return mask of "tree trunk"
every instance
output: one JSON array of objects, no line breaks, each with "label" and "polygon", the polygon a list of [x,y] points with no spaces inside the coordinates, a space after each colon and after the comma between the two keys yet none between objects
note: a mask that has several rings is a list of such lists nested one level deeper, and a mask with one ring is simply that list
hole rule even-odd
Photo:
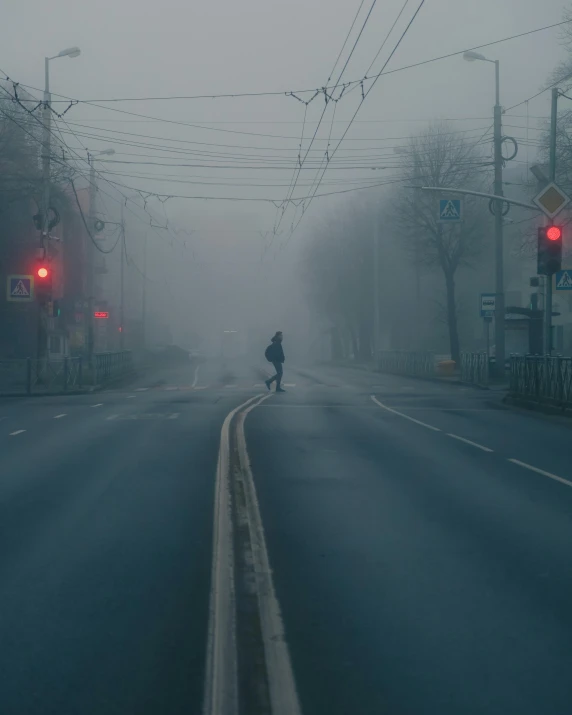
[{"label": "tree trunk", "polygon": [[449,335],[451,357],[459,367],[460,364],[460,347],[458,330],[456,309],[455,286],[454,273],[450,271],[445,271],[445,275],[447,306],[447,320]]}]

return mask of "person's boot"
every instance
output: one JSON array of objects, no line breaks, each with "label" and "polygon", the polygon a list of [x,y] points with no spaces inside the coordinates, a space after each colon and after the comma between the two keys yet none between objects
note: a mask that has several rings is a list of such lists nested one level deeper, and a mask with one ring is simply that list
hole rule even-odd
[{"label": "person's boot", "polygon": [[270,380],[266,380],[265,383],[266,386],[269,391],[271,390],[271,384]]},{"label": "person's boot", "polygon": [[279,393],[284,393],[286,392],[279,384],[276,389],[276,392]]}]

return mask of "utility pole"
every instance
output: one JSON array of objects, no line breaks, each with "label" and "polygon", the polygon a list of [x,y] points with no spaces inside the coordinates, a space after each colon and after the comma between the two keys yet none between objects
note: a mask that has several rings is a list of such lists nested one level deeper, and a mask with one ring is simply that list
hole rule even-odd
[{"label": "utility pole", "polygon": [[[94,349],[94,249],[92,236],[88,236],[86,257],[87,261],[86,272],[87,270],[87,286],[88,308],[87,327],[88,331],[87,340],[88,364],[92,365]],[[95,223],[96,209],[96,197],[97,193],[96,176],[93,156],[90,155],[89,204],[89,220],[88,222],[89,232],[92,232]]]},{"label": "utility pole", "polygon": [[[549,182],[555,182],[556,176],[556,150],[557,128],[557,108],[559,92],[558,88],[553,88],[551,95],[551,111],[550,134],[549,161]],[[545,355],[552,355],[552,313],[553,291],[553,276],[548,274],[545,278],[545,310],[544,341],[544,351]]]},{"label": "utility pole", "polygon": [[124,264],[126,248],[125,241],[124,203],[122,201],[121,206],[121,251],[120,274],[120,350],[124,350],[124,269]]},{"label": "utility pole", "polygon": [[374,315],[373,338],[374,360],[374,366],[377,367],[379,357],[380,339],[379,333],[380,325],[380,298],[379,253],[380,236],[379,219],[377,209],[377,204],[374,204],[373,219],[373,285]]},{"label": "utility pole", "polygon": [[[50,164],[51,142],[51,112],[50,107],[51,97],[49,87],[49,58],[45,57],[45,84],[43,98],[43,131],[42,154],[42,187],[41,226],[39,260],[49,259],[49,216],[50,194],[50,178],[51,168]],[[47,349],[46,312],[43,304],[39,301],[38,306],[37,347],[37,356],[38,362],[42,360]]]},{"label": "utility pole", "polygon": [[[496,295],[495,316],[495,370],[497,377],[504,378],[505,364],[505,310],[504,277],[503,221],[503,200],[500,198],[494,201],[495,251],[495,291]],[[496,99],[494,110],[494,194],[499,197],[503,197],[502,170],[503,166],[502,145],[502,109],[500,103],[500,68],[499,61],[495,59],[495,77]]]}]

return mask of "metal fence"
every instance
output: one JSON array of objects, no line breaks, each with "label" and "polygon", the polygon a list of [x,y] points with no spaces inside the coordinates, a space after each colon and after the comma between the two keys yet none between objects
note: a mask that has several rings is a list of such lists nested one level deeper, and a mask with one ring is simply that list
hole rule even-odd
[{"label": "metal fence", "polygon": [[572,357],[510,356],[510,371],[509,394],[514,397],[527,399],[564,408],[572,408]]},{"label": "metal fence", "polygon": [[436,374],[435,367],[435,355],[431,352],[391,351],[381,351],[378,357],[378,367],[379,371],[383,372],[406,375],[419,376],[432,376]]},{"label": "metal fence", "polygon": [[67,357],[59,359],[24,359],[0,360],[0,395],[34,394],[51,394],[82,390],[101,386],[132,373],[134,369],[132,354],[129,350],[116,353],[106,353],[96,354],[91,365],[83,357]]},{"label": "metal fence", "polygon": [[462,352],[460,364],[460,379],[463,382],[484,386],[488,385],[489,377],[489,372],[488,357],[486,353],[478,353]]}]

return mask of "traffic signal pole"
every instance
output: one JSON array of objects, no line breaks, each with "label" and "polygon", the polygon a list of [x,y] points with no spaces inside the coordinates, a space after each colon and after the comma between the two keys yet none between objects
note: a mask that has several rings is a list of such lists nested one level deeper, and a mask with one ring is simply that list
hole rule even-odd
[{"label": "traffic signal pole", "polygon": [[[87,327],[87,351],[88,363],[91,367],[93,361],[94,347],[94,260],[94,247],[92,241],[92,237],[88,236],[86,257],[87,261],[86,271],[87,273],[87,292],[88,304]],[[89,220],[88,224],[90,233],[94,230],[95,218],[95,206],[97,189],[96,178],[94,163],[94,159],[91,155],[90,160],[91,164],[90,168],[89,191]]]},{"label": "traffic signal pole", "polygon": [[[551,104],[550,139],[549,152],[549,181],[554,182],[556,178],[556,152],[557,108],[559,91],[557,87],[552,89]],[[545,355],[552,355],[552,313],[553,291],[553,276],[548,274],[545,278],[545,302],[544,351]]]},{"label": "traffic signal pole", "polygon": [[[504,277],[503,221],[503,200],[501,198],[494,201],[495,266],[495,291],[496,295],[495,314],[495,371],[497,377],[504,378],[505,366],[505,310]],[[494,108],[494,193],[496,197],[503,197],[502,170],[503,166],[502,145],[502,109],[500,103],[500,78],[499,61],[495,60],[496,101]]]}]

